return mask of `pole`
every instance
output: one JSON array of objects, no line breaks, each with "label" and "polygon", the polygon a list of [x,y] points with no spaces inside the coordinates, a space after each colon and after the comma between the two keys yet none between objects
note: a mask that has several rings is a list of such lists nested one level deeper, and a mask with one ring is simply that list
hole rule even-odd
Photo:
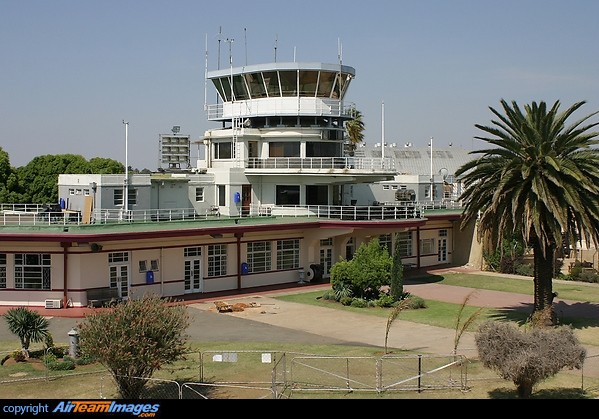
[{"label": "pole", "polygon": [[431,202],[435,201],[434,200],[434,189],[433,168],[433,137],[431,137],[430,140],[430,172],[431,192],[430,190]]},{"label": "pole", "polygon": [[382,126],[381,145],[382,164],[384,167],[385,149],[385,131],[384,112],[384,100],[382,103]]},{"label": "pole", "polygon": [[129,181],[128,166],[128,127],[129,123],[123,120],[123,124],[125,124],[125,177],[124,184],[125,188],[124,193],[124,206],[125,214],[128,215],[128,196],[129,184],[128,179]]}]

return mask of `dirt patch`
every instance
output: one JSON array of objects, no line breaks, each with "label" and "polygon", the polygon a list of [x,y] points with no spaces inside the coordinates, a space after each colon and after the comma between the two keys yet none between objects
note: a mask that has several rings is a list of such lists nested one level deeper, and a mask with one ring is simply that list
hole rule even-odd
[{"label": "dirt patch", "polygon": [[41,370],[45,370],[46,368],[42,360],[40,359],[34,358],[30,358],[26,359],[23,361],[18,361],[14,359],[16,358],[10,357],[1,365],[5,366],[9,366],[13,365],[22,364],[24,365],[27,364],[31,365],[34,369]]}]

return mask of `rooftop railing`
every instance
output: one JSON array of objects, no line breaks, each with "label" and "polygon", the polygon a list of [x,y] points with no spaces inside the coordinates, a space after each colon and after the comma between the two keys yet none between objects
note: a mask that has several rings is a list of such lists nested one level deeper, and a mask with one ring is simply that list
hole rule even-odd
[{"label": "rooftop railing", "polygon": [[0,204],[0,226],[44,226],[96,224],[145,223],[180,221],[196,221],[221,219],[235,219],[251,217],[272,217],[276,218],[291,217],[297,218],[301,217],[324,219],[364,221],[389,220],[401,220],[416,219],[424,217],[426,211],[441,209],[461,209],[459,202],[448,201],[444,202],[397,202],[374,205],[263,205],[239,206],[237,214],[221,214],[219,206],[212,206],[201,211],[191,208],[136,210],[125,211],[121,209],[96,209],[87,219],[78,211],[48,211],[46,206],[35,204],[24,204],[20,205]]},{"label": "rooftop railing", "polygon": [[246,160],[245,167],[248,169],[295,169],[309,170],[332,169],[349,169],[373,171],[388,171],[395,170],[394,159],[386,158],[366,158],[344,157],[314,157],[310,158],[290,157],[279,157],[275,158],[268,158],[264,159],[258,158],[250,158]]}]

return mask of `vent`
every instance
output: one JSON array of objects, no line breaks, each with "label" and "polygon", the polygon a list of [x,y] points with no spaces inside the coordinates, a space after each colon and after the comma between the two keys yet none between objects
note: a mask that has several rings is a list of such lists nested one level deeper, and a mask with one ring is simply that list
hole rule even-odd
[{"label": "vent", "polygon": [[45,308],[48,309],[57,309],[62,308],[62,302],[64,302],[60,299],[48,299],[46,300],[45,301]]}]

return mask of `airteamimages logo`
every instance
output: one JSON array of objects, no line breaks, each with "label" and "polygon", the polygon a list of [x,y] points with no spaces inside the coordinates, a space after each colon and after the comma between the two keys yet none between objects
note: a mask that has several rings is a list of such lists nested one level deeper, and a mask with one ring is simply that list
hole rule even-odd
[{"label": "airteamimages logo", "polygon": [[124,403],[119,403],[115,401],[81,401],[62,401],[55,407],[52,413],[87,413],[91,414],[98,413],[130,413],[139,417],[155,417],[160,408],[160,404]]}]

